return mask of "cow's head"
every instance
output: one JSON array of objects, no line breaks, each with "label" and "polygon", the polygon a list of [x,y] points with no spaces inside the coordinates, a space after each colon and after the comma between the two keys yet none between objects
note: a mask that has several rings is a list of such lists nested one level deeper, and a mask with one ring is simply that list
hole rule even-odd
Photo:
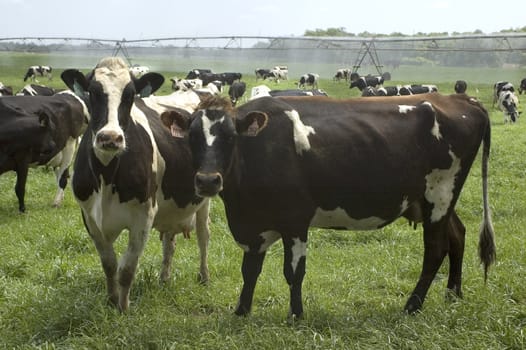
[{"label": "cow's head", "polygon": [[253,137],[266,127],[268,119],[267,114],[257,111],[251,111],[244,115],[238,115],[227,98],[216,96],[211,96],[204,99],[192,117],[192,121],[189,130],[189,140],[192,153],[194,167],[196,171],[195,180],[195,189],[198,196],[211,198],[223,190],[223,179],[230,173],[235,155],[235,149],[238,137]]},{"label": "cow's head", "polygon": [[156,73],[147,73],[137,79],[130,74],[129,68],[122,59],[115,57],[110,57],[101,60],[92,72],[86,76],[79,71],[73,69],[64,71],[61,76],[66,85],[87,103],[91,118],[88,128],[92,134],[93,149],[96,155],[103,164],[107,164],[117,155],[126,150],[126,129],[131,119],[130,113],[136,96],[146,97],[158,89],[164,81],[163,77]]}]

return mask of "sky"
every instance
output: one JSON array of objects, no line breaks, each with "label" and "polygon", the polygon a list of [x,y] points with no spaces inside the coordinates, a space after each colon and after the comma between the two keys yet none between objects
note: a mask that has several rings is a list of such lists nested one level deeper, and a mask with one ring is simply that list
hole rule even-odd
[{"label": "sky", "polygon": [[308,30],[344,27],[347,32],[356,33],[365,32],[387,34],[398,32],[405,34],[448,32],[472,32],[478,29],[487,34],[507,29],[526,27],[526,0],[507,0],[502,3],[489,0],[316,0],[231,0],[199,0],[195,1],[177,0],[120,1],[116,0],[0,0],[2,31],[1,37],[78,37],[96,39],[125,39],[130,40],[196,36],[301,36]]}]

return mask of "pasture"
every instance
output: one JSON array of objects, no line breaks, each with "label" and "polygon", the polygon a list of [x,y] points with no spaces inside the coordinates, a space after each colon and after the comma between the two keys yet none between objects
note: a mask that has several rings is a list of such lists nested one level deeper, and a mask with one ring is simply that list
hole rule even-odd
[{"label": "pasture", "polygon": [[[378,231],[356,232],[312,229],[309,235],[307,269],[303,291],[305,315],[301,321],[287,322],[289,293],[282,271],[282,245],[278,242],[269,249],[255,292],[252,312],[247,318],[232,315],[242,284],[240,269],[242,252],[232,238],[227,226],[222,203],[217,197],[213,202],[210,221],[211,237],[209,263],[211,282],[205,286],[197,283],[199,264],[195,233],[188,241],[178,234],[171,282],[165,286],[158,283],[162,253],[157,231],[153,231],[141,260],[132,290],[130,311],[123,315],[106,304],[105,279],[97,253],[83,225],[79,209],[68,186],[62,208],[51,208],[55,187],[53,172],[45,169],[31,169],[26,190],[26,214],[18,214],[14,189],[14,172],[0,175],[0,348],[43,349],[361,349],[526,349],[526,262],[524,230],[526,226],[526,156],[526,122],[523,116],[516,125],[503,124],[502,112],[492,108],[492,82],[508,79],[516,85],[526,74],[525,70],[503,71],[500,76],[498,70],[401,67],[386,85],[401,83],[436,83],[441,93],[451,93],[456,78],[468,81],[468,93],[480,99],[490,113],[492,124],[489,191],[497,244],[497,263],[491,267],[486,284],[477,254],[478,231],[482,215],[482,196],[479,158],[475,163],[457,205],[457,212],[467,228],[463,275],[463,299],[451,301],[445,299],[448,267],[447,259],[430,289],[421,313],[410,317],[401,311],[420,273],[423,250],[421,226],[415,230],[403,219]],[[22,78],[29,65],[36,64],[34,55],[17,54],[11,60],[3,52],[0,56],[0,81],[18,91],[24,84]],[[346,82],[332,82],[332,76],[321,76],[319,87],[332,96],[342,98],[360,95],[357,89],[349,90]],[[72,68],[67,57],[53,57],[54,79],[50,82],[40,78],[42,84],[65,89],[59,77],[63,68]],[[280,84],[266,83],[272,88],[291,88],[299,75],[291,66],[290,80]],[[167,78],[186,75],[186,70],[158,70]],[[243,71],[248,91],[256,84],[254,75]],[[170,93],[170,83],[166,81],[158,95]],[[123,248],[127,238],[122,234],[118,246]],[[89,66],[91,58],[85,58],[85,66]],[[224,71],[237,71],[234,66]]]}]

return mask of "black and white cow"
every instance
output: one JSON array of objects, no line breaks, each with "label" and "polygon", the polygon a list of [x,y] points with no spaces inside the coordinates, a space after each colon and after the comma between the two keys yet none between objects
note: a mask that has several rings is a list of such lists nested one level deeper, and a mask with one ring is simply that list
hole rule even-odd
[{"label": "black and white cow", "polygon": [[193,79],[183,79],[175,77],[173,77],[169,80],[172,82],[172,90],[175,91],[185,91],[195,89],[199,89],[203,87],[203,82],[202,80],[197,78]]},{"label": "black and white cow", "polygon": [[513,84],[507,81],[498,81],[498,82],[494,84],[493,95],[493,106],[494,108],[496,102],[498,101],[500,93],[503,91],[508,91],[514,93],[515,91]]},{"label": "black and white cow", "polygon": [[455,93],[466,93],[467,88],[467,84],[466,81],[462,80],[458,80],[455,82],[454,89]]},{"label": "black and white cow", "polygon": [[241,97],[245,94],[246,90],[246,83],[242,81],[236,81],[238,82],[233,82],[229,88],[228,93],[230,97],[231,103],[235,106]]},{"label": "black and white cow", "polygon": [[[129,293],[139,260],[151,229],[155,228],[160,232],[163,245],[163,259],[160,277],[162,281],[168,280],[175,246],[175,234],[181,232],[186,236],[195,226],[201,257],[200,273],[203,283],[209,279],[207,259],[209,235],[208,222],[209,200],[195,196],[193,181],[194,172],[188,143],[175,125],[172,129],[174,136],[162,124],[161,119],[166,115],[175,114],[184,120],[176,106],[153,104],[145,98],[138,97],[154,92],[162,85],[164,78],[159,74],[151,72],[136,80],[132,77],[125,62],[119,57],[103,58],[87,77],[77,70],[65,70],[62,77],[67,86],[83,97],[89,95],[91,119],[81,141],[75,163],[72,184],[74,194],[81,208],[84,224],[98,251],[106,277],[109,300],[123,312],[129,308]],[[125,228],[130,232],[127,249],[118,262],[113,243]]]},{"label": "black and white cow", "polygon": [[356,87],[361,91],[363,91],[366,87],[370,86],[375,88],[382,85],[384,82],[384,78],[381,76],[363,76],[351,81],[349,88],[353,88]]},{"label": "black and white cow", "polygon": [[524,90],[525,92],[526,90],[526,78],[523,78],[520,83],[519,88],[518,87],[519,94],[522,94]]},{"label": "black and white cow", "polygon": [[0,96],[12,96],[13,94],[13,90],[11,86],[7,86],[0,82]]},{"label": "black and white cow", "polygon": [[186,79],[194,79],[201,78],[201,75],[205,73],[212,73],[212,70],[210,69],[204,69],[200,68],[198,69],[192,69],[191,72],[190,70],[185,78]]},{"label": "black and white cow", "polygon": [[86,106],[82,100],[67,91],[53,96],[8,96],[0,99],[0,174],[9,171],[15,171],[17,175],[15,190],[18,200],[19,212],[25,212],[25,188],[29,167],[36,166],[47,166],[53,168],[58,186],[53,205],[59,207],[64,197],[64,192],[69,176],[69,168],[73,160],[78,143],[78,139],[86,128],[89,115]]},{"label": "black and white cow", "polygon": [[53,88],[42,85],[32,84],[26,84],[21,90],[16,93],[17,96],[51,96],[58,92],[60,92],[59,91]]},{"label": "black and white cow", "polygon": [[351,73],[351,69],[347,68],[341,68],[337,70],[333,78],[334,81],[339,81],[343,80],[348,81]]},{"label": "black and white cow", "polygon": [[300,77],[298,84],[297,83],[298,88],[303,88],[303,89],[309,86],[310,86],[315,89],[319,88],[318,87],[319,74],[310,73],[306,73]]},{"label": "black and white cow", "polygon": [[136,64],[134,65],[132,65],[129,69],[130,73],[136,78],[138,78],[147,73],[151,70],[150,69],[148,66],[144,66]]},{"label": "black and white cow", "polygon": [[515,94],[515,90],[513,84],[506,81],[500,81],[494,84],[494,104],[497,103],[498,107],[504,114],[504,123],[509,122],[513,123],[516,122],[519,116],[518,107],[519,102],[518,98]]},{"label": "black and white cow", "polygon": [[[219,194],[224,203],[230,229],[238,245],[244,250],[242,265],[243,285],[235,314],[244,315],[250,312],[256,284],[268,247],[281,238],[284,249],[284,274],[290,290],[290,315],[299,317],[303,314],[302,285],[306,267],[308,227],[368,230],[380,228],[403,216],[413,222],[422,222],[424,233],[424,256],[422,273],[405,306],[405,310],[410,313],[420,310],[428,290],[446,255],[450,262],[448,289],[457,296],[461,296],[461,276],[465,229],[454,209],[479,147],[483,143],[482,162],[483,223],[480,235],[479,249],[486,276],[495,255],[494,235],[489,210],[487,182],[488,162],[490,147],[490,120],[487,112],[477,100],[461,94],[446,96],[435,93],[412,96],[342,99],[322,97],[304,97],[258,98],[233,110],[228,100],[217,98],[203,102],[193,116],[189,132],[189,139],[197,172],[195,179],[196,193],[206,199]],[[275,169],[288,169],[284,173]]]},{"label": "black and white cow", "polygon": [[220,74],[220,78],[219,80],[223,82],[225,84],[230,86],[231,85],[236,81],[240,81],[242,77],[242,73],[236,72],[225,72]]},{"label": "black and white cow", "polygon": [[251,93],[250,99],[261,98],[259,97],[268,96],[276,97],[283,96],[328,96],[324,90],[320,89],[308,89],[310,90],[299,89],[272,90],[271,90],[267,85],[259,85],[252,88]]},{"label": "black and white cow", "polygon": [[26,82],[28,78],[35,82],[38,82],[36,78],[37,76],[46,77],[50,80],[52,79],[52,67],[48,66],[30,66],[27,71],[23,79]]},{"label": "black and white cow", "polygon": [[[371,96],[401,96],[405,90],[400,86],[399,85],[397,86],[384,86],[376,88],[377,87],[368,86],[362,90],[362,96],[366,97]],[[409,91],[408,89],[406,95],[410,95]]]}]

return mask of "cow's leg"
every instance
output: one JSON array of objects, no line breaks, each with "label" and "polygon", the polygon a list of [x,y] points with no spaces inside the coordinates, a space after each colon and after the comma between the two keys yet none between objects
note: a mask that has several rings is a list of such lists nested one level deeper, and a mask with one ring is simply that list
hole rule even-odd
[{"label": "cow's leg", "polygon": [[405,309],[408,313],[412,314],[420,310],[422,306],[428,290],[440,267],[445,256],[448,252],[448,237],[445,230],[449,220],[447,216],[434,223],[428,223],[426,219],[424,223],[424,255],[422,271],[416,286],[406,304]]},{"label": "cow's leg", "polygon": [[250,251],[246,251],[243,256],[242,267],[243,285],[238,304],[235,311],[235,315],[245,315],[250,312],[256,283],[261,271],[266,252]]},{"label": "cow's leg", "polygon": [[303,312],[302,297],[302,283],[304,278],[306,266],[306,251],[307,241],[299,238],[283,238],[284,250],[284,264],[283,268],[284,274],[290,289],[290,304],[289,317],[294,317],[298,318],[302,316]]},{"label": "cow's leg", "polygon": [[168,281],[170,277],[171,273],[171,268],[173,255],[175,250],[176,243],[175,232],[161,232],[160,234],[162,242],[163,250],[163,258],[161,267],[160,280],[163,283]]},{"label": "cow's leg", "polygon": [[448,295],[453,295],[458,297],[462,297],[461,287],[462,271],[462,267],[465,243],[465,227],[459,218],[455,211],[453,211],[448,222],[447,228],[449,240],[449,261],[450,265],[449,276],[447,287],[448,291]]},{"label": "cow's leg", "polygon": [[210,278],[208,266],[208,249],[210,236],[209,227],[209,211],[210,203],[209,199],[206,199],[202,206],[196,213],[196,229],[197,241],[200,254],[200,273],[199,278],[201,283],[207,283]]},{"label": "cow's leg", "polygon": [[109,302],[118,307],[119,297],[118,290],[119,290],[116,278],[117,268],[117,258],[113,246],[113,242],[106,239],[98,229],[96,225],[91,222],[89,218],[85,216],[84,212],[82,212],[83,221],[87,231],[93,241],[96,248],[106,277],[107,293]]},{"label": "cow's leg", "polygon": [[65,188],[67,185],[68,180],[69,176],[69,170],[68,168],[64,169],[59,168],[55,173],[55,174],[57,178],[58,189],[53,202],[53,207],[59,207],[63,201],[64,198]]},{"label": "cow's leg", "polygon": [[119,262],[118,271],[118,281],[120,289],[119,292],[119,309],[123,312],[127,311],[129,304],[129,294],[132,282],[133,282],[138,264],[139,257],[141,256],[145,246],[151,226],[151,221],[149,226],[148,224],[141,228],[136,229],[132,228],[130,229],[129,238],[127,249]]},{"label": "cow's leg", "polygon": [[69,138],[64,149],[56,156],[60,155],[60,160],[55,168],[55,175],[58,186],[57,192],[55,198],[53,202],[53,206],[56,207],[60,206],[64,198],[64,194],[67,184],[69,176],[69,167],[73,161],[74,157],[78,144],[78,138]]},{"label": "cow's leg", "polygon": [[24,161],[20,163],[22,164],[18,164],[16,168],[16,178],[17,176],[15,187],[15,193],[17,197],[19,206],[19,212],[24,214],[25,210],[25,189],[28,175],[29,167],[28,162]]}]

